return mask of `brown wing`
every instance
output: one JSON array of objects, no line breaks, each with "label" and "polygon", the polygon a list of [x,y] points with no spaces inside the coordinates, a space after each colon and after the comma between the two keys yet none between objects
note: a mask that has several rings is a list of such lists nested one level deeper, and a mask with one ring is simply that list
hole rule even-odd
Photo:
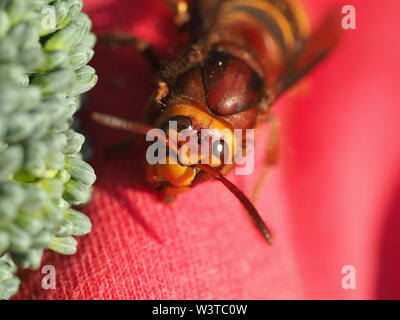
[{"label": "brown wing", "polygon": [[274,86],[275,97],[279,97],[284,92],[292,86],[309,72],[331,52],[340,40],[340,9],[332,9],[326,16],[318,28],[304,44],[304,46],[300,53],[292,61],[288,69]]}]

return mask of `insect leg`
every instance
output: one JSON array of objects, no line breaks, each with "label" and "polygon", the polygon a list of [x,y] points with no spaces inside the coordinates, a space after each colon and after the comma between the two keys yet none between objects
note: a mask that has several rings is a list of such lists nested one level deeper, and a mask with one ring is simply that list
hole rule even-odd
[{"label": "insect leg", "polygon": [[279,153],[280,121],[275,116],[271,115],[270,117],[271,127],[267,148],[265,160],[265,165],[261,174],[257,180],[252,192],[251,197],[252,201],[255,201],[261,190],[264,183],[268,176],[269,171],[272,166],[276,165],[279,159]]},{"label": "insect leg", "polygon": [[124,46],[130,46],[134,48],[146,58],[151,66],[156,71],[160,69],[161,64],[157,55],[149,43],[145,40],[136,38],[128,34],[122,33],[106,33],[108,34],[97,35],[99,44],[104,44],[112,48],[116,48]]}]

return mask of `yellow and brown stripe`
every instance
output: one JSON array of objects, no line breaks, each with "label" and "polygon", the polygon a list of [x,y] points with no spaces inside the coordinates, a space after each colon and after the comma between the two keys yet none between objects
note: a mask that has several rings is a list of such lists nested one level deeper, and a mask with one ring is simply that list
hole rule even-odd
[{"label": "yellow and brown stripe", "polygon": [[228,0],[223,2],[217,20],[214,25],[209,34],[209,43],[213,45],[221,45],[227,47],[240,47],[257,62],[259,66],[258,70],[262,73],[267,84],[272,82],[278,78],[292,58],[301,48],[309,32],[308,18],[301,4],[298,0]]}]

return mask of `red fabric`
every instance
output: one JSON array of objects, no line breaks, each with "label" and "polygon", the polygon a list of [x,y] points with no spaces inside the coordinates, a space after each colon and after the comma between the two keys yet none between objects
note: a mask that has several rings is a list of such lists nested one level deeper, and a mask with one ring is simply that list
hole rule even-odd
[{"label": "red fabric", "polygon": [[[85,129],[97,154],[93,163],[98,175],[93,201],[83,210],[91,217],[94,227],[91,234],[79,240],[79,253],[69,258],[48,252],[44,262],[55,266],[57,271],[57,290],[41,290],[41,271],[21,272],[23,283],[17,299],[314,299],[349,299],[400,298],[399,248],[400,206],[399,73],[400,46],[395,33],[399,26],[400,2],[396,0],[374,1],[354,0],[350,2],[357,8],[357,30],[344,31],[344,39],[336,52],[326,61],[299,87],[297,97],[288,96],[277,105],[276,110],[283,124],[281,161],[263,187],[262,196],[256,204],[276,235],[273,248],[267,246],[249,220],[240,204],[217,182],[205,183],[184,194],[172,205],[164,204],[145,182],[143,153],[135,155],[121,154],[110,159],[103,156],[104,146],[119,141],[125,134],[94,124],[86,115],[93,111],[101,111],[136,120],[151,89],[151,72],[139,55],[127,48],[114,51],[99,49],[92,64],[99,72],[100,82],[88,97],[87,109],[83,116]],[[161,50],[167,48],[175,37],[169,9],[160,1],[104,0],[85,0],[85,9],[92,18],[96,32],[123,30],[151,41]],[[256,172],[251,176],[228,176],[248,194],[260,173],[267,128],[259,133],[256,149]],[[341,286],[343,265],[355,265],[357,273],[357,290],[344,290]],[[307,4],[316,22],[334,0],[316,1],[307,0]]]}]

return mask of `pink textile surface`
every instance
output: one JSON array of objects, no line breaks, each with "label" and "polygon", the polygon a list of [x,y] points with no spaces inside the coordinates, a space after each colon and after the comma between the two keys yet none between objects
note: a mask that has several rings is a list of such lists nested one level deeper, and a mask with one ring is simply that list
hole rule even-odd
[{"label": "pink textile surface", "polygon": [[[267,247],[238,201],[218,182],[206,182],[181,195],[172,206],[162,202],[157,194],[146,184],[144,151],[137,154],[124,153],[111,157],[104,157],[104,146],[121,141],[126,134],[94,124],[87,115],[94,111],[105,112],[133,120],[137,119],[151,91],[152,72],[142,57],[130,48],[111,50],[100,46],[92,65],[98,72],[101,81],[89,95],[87,104],[82,113],[83,127],[95,151],[93,164],[98,176],[92,202],[83,210],[93,221],[93,233],[80,239],[78,253],[70,258],[51,253],[46,254],[44,264],[55,265],[57,272],[57,290],[41,290],[41,270],[21,272],[23,283],[16,299],[367,299],[400,298],[400,274],[397,269],[400,262],[400,105],[399,101],[400,47],[398,39],[400,2],[396,0],[375,1],[351,0],[357,11],[357,29],[343,31],[343,39],[337,50],[295,89],[296,93],[286,95],[276,106],[276,112],[282,123],[282,137],[280,163],[271,172],[256,206],[273,230],[275,242],[273,247]],[[171,14],[161,0],[85,0],[85,10],[93,20],[96,34],[120,30],[150,41],[161,51],[165,51],[175,38]],[[263,125],[256,139],[256,169],[252,176],[228,176],[248,195],[262,169],[262,161],[269,129]],[[307,0],[306,2],[315,24],[336,0]],[[356,290],[344,290],[341,285],[344,265],[353,265],[356,269]]]}]

